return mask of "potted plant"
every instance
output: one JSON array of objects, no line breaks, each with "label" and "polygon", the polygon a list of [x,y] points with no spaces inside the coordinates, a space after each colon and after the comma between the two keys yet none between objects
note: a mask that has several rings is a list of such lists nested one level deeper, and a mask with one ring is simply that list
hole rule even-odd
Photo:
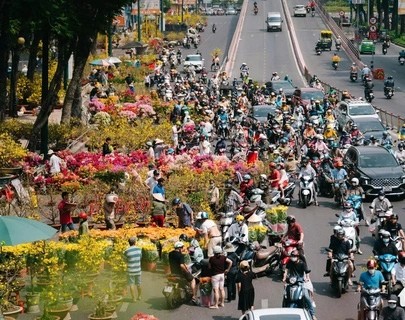
[{"label": "potted plant", "polygon": [[268,228],[262,225],[254,225],[256,226],[249,227],[249,241],[252,242],[256,241],[260,243],[262,243],[264,240],[267,234],[268,230]]},{"label": "potted plant", "polygon": [[108,311],[107,311],[109,307],[105,301],[99,300],[96,305],[94,312],[88,316],[88,319],[93,320],[108,320],[112,319],[113,313],[114,312]]},{"label": "potted plant", "polygon": [[156,245],[150,241],[143,240],[139,240],[137,243],[138,246],[142,248],[142,263],[144,267],[147,271],[156,271],[156,264],[159,257],[158,251]]}]

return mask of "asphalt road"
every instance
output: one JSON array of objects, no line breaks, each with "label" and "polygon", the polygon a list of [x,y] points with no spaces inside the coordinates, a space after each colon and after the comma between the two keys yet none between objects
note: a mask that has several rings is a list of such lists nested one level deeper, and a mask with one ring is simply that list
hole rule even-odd
[{"label": "asphalt road", "polygon": [[[320,38],[320,30],[327,28],[318,14],[313,18],[308,14],[306,18],[300,17],[292,17],[300,48],[303,53],[306,65],[312,74],[316,74],[322,81],[329,83],[340,89],[348,89],[354,96],[359,97],[364,95],[364,89],[360,82],[355,83],[351,83],[349,79],[349,72],[352,62],[344,52],[340,51],[338,54],[341,58],[341,62],[336,72],[331,65],[331,59],[335,50],[323,52],[320,56],[316,55],[314,50],[316,41]],[[385,72],[385,76],[392,75],[395,81],[395,94],[392,100],[387,100],[383,93],[383,80],[374,80],[375,87],[374,92],[375,98],[373,102],[374,105],[395,114],[405,116],[405,112],[403,108],[403,103],[405,96],[405,66],[400,66],[397,60],[400,49],[398,46],[392,44],[388,50],[387,56],[382,55],[381,41],[376,44],[376,53],[374,56],[374,68],[382,68]],[[287,5],[292,16],[293,14],[293,7],[297,4],[305,4],[305,1],[295,0],[290,0]],[[373,59],[372,55],[360,55],[362,61],[369,66],[370,66]]]}]

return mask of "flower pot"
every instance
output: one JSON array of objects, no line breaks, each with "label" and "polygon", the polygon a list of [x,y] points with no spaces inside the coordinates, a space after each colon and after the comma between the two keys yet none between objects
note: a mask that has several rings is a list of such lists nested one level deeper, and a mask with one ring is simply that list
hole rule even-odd
[{"label": "flower pot", "polygon": [[48,312],[50,315],[60,317],[60,319],[64,319],[70,310],[70,307],[68,307],[61,305],[56,305],[58,306],[49,307]]},{"label": "flower pot", "polygon": [[14,319],[16,319],[23,310],[23,308],[19,306],[11,305],[8,311],[3,311],[3,315],[5,316],[9,316]]},{"label": "flower pot", "polygon": [[71,309],[71,308],[73,304],[73,298],[68,298],[66,299],[58,300],[58,306],[63,307],[65,307]]},{"label": "flower pot", "polygon": [[164,265],[164,273],[166,274],[170,274],[171,272],[170,265]]},{"label": "flower pot", "polygon": [[157,263],[155,262],[146,262],[144,263],[145,267],[146,272],[147,271],[154,272],[156,271]]},{"label": "flower pot", "polygon": [[113,315],[111,314],[113,313],[111,313],[107,314],[107,315],[103,317],[99,316],[97,316],[94,314],[90,314],[88,317],[88,319],[93,320],[111,320]]},{"label": "flower pot", "polygon": [[[59,320],[60,320],[60,317],[51,315],[47,316],[50,318],[48,319]],[[35,320],[41,320],[41,316],[37,317],[36,316]]]},{"label": "flower pot", "polygon": [[27,305],[26,313],[39,313],[40,311],[39,305],[40,299],[40,294],[36,292],[27,292],[26,297],[26,307]]}]

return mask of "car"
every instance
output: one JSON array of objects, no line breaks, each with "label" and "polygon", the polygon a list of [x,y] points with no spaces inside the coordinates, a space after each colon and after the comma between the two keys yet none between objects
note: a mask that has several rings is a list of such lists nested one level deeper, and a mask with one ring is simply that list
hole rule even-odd
[{"label": "car", "polygon": [[264,105],[256,105],[252,107],[251,113],[251,117],[252,117],[261,123],[263,123],[267,122],[268,118],[268,114],[275,115],[276,106],[274,105],[262,104]]},{"label": "car", "polygon": [[311,320],[312,318],[309,313],[306,309],[298,308],[267,308],[263,309],[259,309],[251,310],[247,311],[244,315],[239,318],[239,320]]},{"label": "car", "polygon": [[384,127],[384,126],[380,120],[380,119],[372,117],[361,117],[351,121],[358,126],[358,128],[363,135],[365,141],[370,140],[370,137],[373,136],[377,139],[380,140],[382,137],[383,133],[388,130]]},{"label": "car", "polygon": [[192,54],[186,56],[183,66],[184,71],[185,70],[189,67],[188,66],[192,65],[195,67],[195,71],[198,72],[199,72],[203,69],[204,65],[204,60],[200,54]]},{"label": "car", "polygon": [[224,15],[225,14],[225,10],[222,8],[218,8],[216,11],[216,15]]},{"label": "car", "polygon": [[365,117],[370,117],[380,119],[378,113],[372,105],[364,100],[359,100],[352,99],[339,102],[335,110],[336,114],[336,118],[338,125],[339,129],[342,129],[347,122],[351,120],[354,120]]},{"label": "car", "polygon": [[397,196],[402,197],[405,193],[405,174],[403,169],[393,154],[388,150],[381,146],[351,146],[347,151],[343,160],[344,165],[347,169],[349,176],[358,178],[361,185],[365,192],[366,196],[374,197],[378,195],[379,191],[384,190],[387,195]]},{"label": "car", "polygon": [[225,15],[235,15],[237,14],[237,10],[236,12],[235,8],[232,7],[228,7],[225,13]]},{"label": "car", "polygon": [[305,87],[305,88],[296,89],[293,96],[293,104],[299,103],[305,107],[310,101],[312,99],[322,101],[324,97],[325,96],[323,91],[316,88],[309,87]]},{"label": "car", "polygon": [[265,85],[267,89],[270,93],[273,92],[278,93],[280,89],[283,89],[284,94],[288,97],[292,97],[296,89],[297,88],[292,85],[291,81],[285,80],[278,80],[274,81],[269,81],[265,83]]},{"label": "car", "polygon": [[296,5],[294,8],[294,17],[303,16],[301,17],[306,17],[307,12],[306,9],[305,5]]},{"label": "car", "polygon": [[373,41],[371,40],[362,40],[359,46],[359,50],[360,54],[364,54],[366,53],[373,54],[374,56],[375,52],[375,45]]},{"label": "car", "polygon": [[214,13],[214,12],[213,8],[207,8],[205,12],[206,15],[213,15]]}]

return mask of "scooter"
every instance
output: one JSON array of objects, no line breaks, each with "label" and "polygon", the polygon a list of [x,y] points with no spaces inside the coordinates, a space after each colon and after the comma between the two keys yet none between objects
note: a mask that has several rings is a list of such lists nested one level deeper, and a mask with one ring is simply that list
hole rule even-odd
[{"label": "scooter", "polygon": [[293,239],[286,239],[281,241],[282,251],[281,258],[280,262],[281,268],[284,272],[286,265],[290,259],[291,253],[293,251],[297,248],[299,242]]},{"label": "scooter", "polygon": [[394,89],[391,87],[385,87],[384,90],[384,94],[387,99],[391,99],[394,95]]},{"label": "scooter", "polygon": [[370,104],[374,98],[374,96],[373,89],[369,89],[369,90],[365,98],[366,98],[366,102],[367,100]]},{"label": "scooter", "polygon": [[[361,298],[366,309],[359,311],[364,313],[363,319],[370,320],[375,320],[379,319],[380,309],[381,303],[382,305],[381,296],[381,290],[379,289],[370,289],[366,290],[363,290],[363,293]],[[360,304],[359,303],[358,308],[359,309],[360,308]]]},{"label": "scooter", "polygon": [[334,46],[336,47],[336,51],[340,51],[341,48],[341,44],[338,43]]},{"label": "scooter", "polygon": [[253,12],[254,10],[254,15],[257,15],[258,13],[258,8],[256,7],[255,6]]},{"label": "scooter", "polygon": [[315,49],[316,55],[321,55],[322,51],[320,47],[316,47]]},{"label": "scooter", "polygon": [[338,62],[334,61],[332,63],[332,68],[333,66],[334,70],[337,70],[338,66]]},{"label": "scooter", "polygon": [[315,8],[312,8],[311,15],[311,17],[315,17]]},{"label": "scooter", "polygon": [[404,65],[405,61],[405,57],[399,57],[398,62],[399,60],[399,63],[401,66]]},{"label": "scooter", "polygon": [[300,181],[300,185],[299,198],[301,204],[304,209],[312,203],[314,202],[313,187],[313,180],[311,176],[307,175],[301,177]]},{"label": "scooter", "polygon": [[345,232],[345,236],[349,241],[351,244],[351,249],[353,252],[357,251],[358,240],[357,233],[355,228],[356,224],[356,222],[351,219],[343,219],[343,220],[339,222],[339,224],[343,229]]},{"label": "scooter", "polygon": [[289,277],[288,282],[285,287],[284,290],[283,298],[282,307],[291,308],[305,308],[304,297],[304,280],[301,278],[293,277]]},{"label": "scooter", "polygon": [[352,82],[356,82],[358,78],[358,73],[356,72],[351,72],[350,75],[350,79]]},{"label": "scooter", "polygon": [[[188,281],[183,277],[179,275],[173,274],[167,275],[167,282],[163,289],[162,293],[165,297],[167,306],[170,310],[180,306],[181,304],[186,303],[190,301],[193,295],[191,287]],[[194,277],[198,277],[202,270],[198,270],[197,272],[193,274]]]},{"label": "scooter", "polygon": [[[349,260],[349,256],[344,254],[337,254],[333,255],[331,263],[332,263],[332,272],[331,276],[332,286],[336,293],[337,298],[340,298],[342,293],[347,292],[348,288],[348,281],[350,276],[348,272]],[[330,248],[325,250],[330,251]]]},{"label": "scooter", "polygon": [[384,55],[388,54],[387,53],[387,48],[383,46],[382,49],[383,56]]},{"label": "scooter", "polygon": [[218,136],[220,137],[227,138],[229,134],[228,124],[226,120],[220,120],[220,122],[218,128]]},{"label": "scooter", "polygon": [[386,288],[387,286],[387,292],[388,296],[390,296],[392,292],[393,288],[393,285],[391,280],[392,278],[391,272],[394,267],[396,262],[397,262],[397,257],[393,255],[389,254],[383,254],[385,255],[375,256],[375,257],[378,262],[385,280],[387,283]]},{"label": "scooter", "polygon": [[219,213],[220,217],[220,222],[222,238],[224,240],[228,238],[228,230],[234,221],[235,214],[233,213],[235,212],[230,211],[231,212],[225,212]]},{"label": "scooter", "polygon": [[403,251],[402,242],[403,238],[397,235],[398,236],[391,237],[391,240],[394,242],[396,247],[397,247],[398,251]]}]

